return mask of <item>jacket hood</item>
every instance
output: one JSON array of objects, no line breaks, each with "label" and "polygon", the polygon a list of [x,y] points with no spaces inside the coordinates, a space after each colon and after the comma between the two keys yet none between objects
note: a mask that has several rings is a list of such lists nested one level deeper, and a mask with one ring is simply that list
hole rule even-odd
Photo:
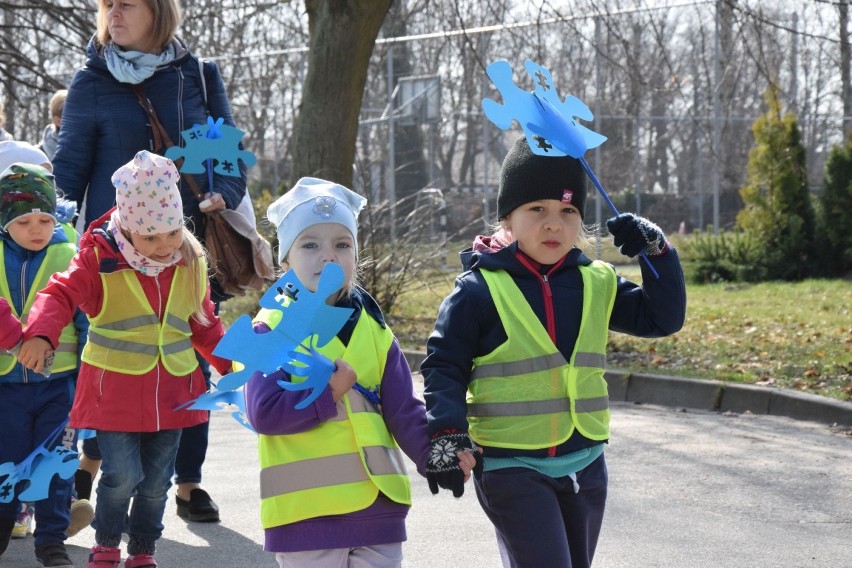
[{"label": "jacket hood", "polygon": [[[97,40],[94,34],[87,44],[86,51],[87,56],[86,65],[93,68],[109,72],[103,54],[104,45]],[[179,64],[183,63],[184,59],[191,55],[190,51],[185,42],[181,39],[177,37],[173,40],[176,50],[175,60],[171,64]]]},{"label": "jacket hood", "polygon": [[125,269],[132,269],[131,265],[127,262],[124,256],[119,250],[114,238],[108,229],[111,214],[115,208],[114,206],[99,218],[91,223],[80,239],[79,248],[97,248],[101,271],[108,272]]}]

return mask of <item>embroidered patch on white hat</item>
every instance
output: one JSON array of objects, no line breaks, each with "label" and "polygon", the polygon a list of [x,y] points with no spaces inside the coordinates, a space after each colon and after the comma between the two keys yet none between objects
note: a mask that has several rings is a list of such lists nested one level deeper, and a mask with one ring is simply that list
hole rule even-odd
[{"label": "embroidered patch on white hat", "polygon": [[338,223],[347,228],[353,236],[355,243],[355,250],[357,255],[357,218],[367,201],[364,197],[339,184],[317,178],[304,177],[299,180],[294,187],[270,205],[267,211],[267,218],[276,226],[279,244],[278,260],[283,261],[295,240],[302,231],[313,225],[321,223]]}]

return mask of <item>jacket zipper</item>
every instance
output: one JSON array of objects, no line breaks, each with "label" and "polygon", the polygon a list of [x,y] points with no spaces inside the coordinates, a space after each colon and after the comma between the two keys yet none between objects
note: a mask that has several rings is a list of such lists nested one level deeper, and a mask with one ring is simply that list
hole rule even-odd
[{"label": "jacket zipper", "polygon": [[[547,333],[556,347],[556,335],[555,312],[553,304],[553,299],[552,288],[549,281],[549,276],[564,262],[564,258],[557,262],[547,273],[542,274],[530,263],[528,259],[521,254],[516,254],[516,258],[532,273],[540,279],[544,301],[545,317]],[[547,457],[556,457],[556,446],[551,446],[547,448]]]},{"label": "jacket zipper", "polygon": [[[30,254],[32,253],[27,252],[26,257],[23,261],[21,266],[20,279],[19,283],[20,287],[19,292],[19,300],[20,304],[18,307],[18,314],[23,315],[26,301],[27,281],[26,277],[28,266],[30,263]],[[21,364],[21,368],[23,383],[28,383],[29,381],[28,371],[27,367]]]},{"label": "jacket zipper", "polygon": [[[156,424],[156,431],[160,431],[159,399],[160,373],[161,361],[159,361],[159,352],[158,355],[158,361],[155,366],[156,370],[155,410]],[[162,302],[162,296],[159,275],[154,276],[158,294],[158,307],[157,314],[158,320],[161,320],[163,311]],[[159,346],[160,338],[158,329],[158,352],[159,350]]]},{"label": "jacket zipper", "polygon": [[541,274],[530,262],[526,257],[521,254],[516,254],[516,258],[533,274],[538,278],[541,284],[542,294],[544,299],[545,319],[545,326],[549,336],[556,346],[556,335],[555,312],[553,305],[553,298],[552,289],[549,282],[549,275],[561,265],[562,261],[558,262],[545,274]]}]

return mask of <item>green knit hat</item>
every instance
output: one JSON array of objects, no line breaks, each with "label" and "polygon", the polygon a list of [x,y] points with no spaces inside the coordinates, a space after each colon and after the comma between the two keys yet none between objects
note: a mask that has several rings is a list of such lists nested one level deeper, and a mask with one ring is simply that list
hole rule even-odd
[{"label": "green knit hat", "polygon": [[0,225],[5,231],[14,220],[28,215],[39,214],[48,214],[56,220],[57,197],[54,177],[50,172],[41,166],[22,163],[14,163],[0,174]]}]

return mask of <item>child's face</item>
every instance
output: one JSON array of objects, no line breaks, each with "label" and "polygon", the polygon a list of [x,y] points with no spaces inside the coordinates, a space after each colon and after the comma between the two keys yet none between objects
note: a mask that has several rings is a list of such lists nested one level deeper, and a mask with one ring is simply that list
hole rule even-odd
[{"label": "child's face", "polygon": [[56,223],[55,219],[51,216],[46,214],[34,214],[17,218],[8,226],[8,231],[14,242],[29,251],[38,252],[45,248],[50,242]]},{"label": "child's face", "polygon": [[284,265],[285,269],[292,268],[301,282],[312,292],[316,292],[321,273],[327,262],[333,262],[339,264],[344,272],[344,288],[352,280],[356,264],[356,255],[354,238],[347,228],[337,223],[319,223],[311,226],[302,231],[295,240],[287,255]]},{"label": "child's face", "polygon": [[553,199],[529,202],[512,211],[507,217],[505,222],[513,237],[519,244],[519,249],[539,263],[548,265],[556,263],[572,249],[580,233],[582,222],[578,209],[572,205]]},{"label": "child's face", "polygon": [[143,235],[135,233],[130,233],[130,239],[133,246],[139,253],[148,258],[157,262],[164,263],[171,261],[174,254],[182,245],[184,238],[182,228],[167,232]]}]

